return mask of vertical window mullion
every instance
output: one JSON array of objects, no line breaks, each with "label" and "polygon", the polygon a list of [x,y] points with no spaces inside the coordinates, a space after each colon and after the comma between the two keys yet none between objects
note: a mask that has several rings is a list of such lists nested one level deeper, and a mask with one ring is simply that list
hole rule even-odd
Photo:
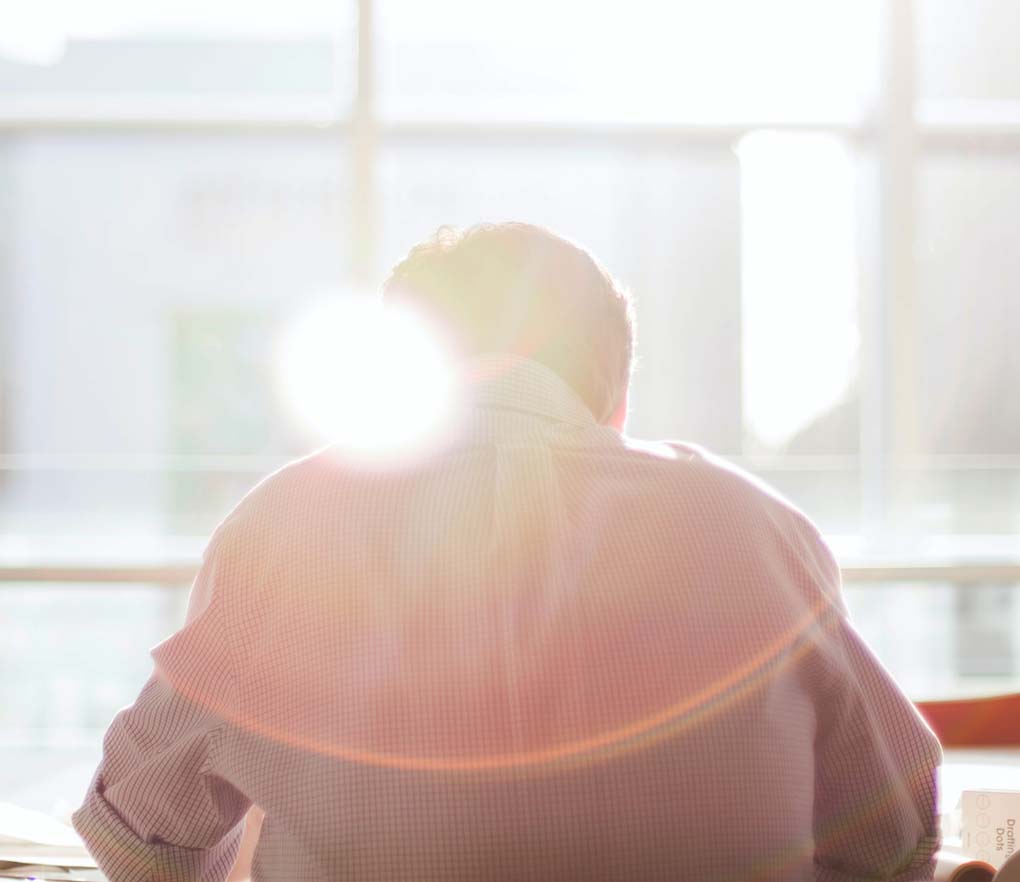
[{"label": "vertical window mullion", "polygon": [[374,0],[354,0],[357,4],[357,54],[356,89],[351,122],[351,159],[352,181],[351,185],[352,239],[352,283],[358,290],[367,291],[372,289],[377,245],[376,209],[378,196],[375,171],[377,163],[377,124],[375,94],[375,51]]},{"label": "vertical window mullion", "polygon": [[878,275],[877,298],[868,320],[872,338],[862,400],[862,489],[865,494],[865,514],[874,521],[865,525],[878,539],[903,526],[902,517],[909,513],[910,488],[905,481],[907,459],[918,450],[917,363],[917,308],[915,243],[916,213],[916,129],[915,118],[916,84],[916,44],[914,0],[886,0],[883,8],[884,26],[877,140],[878,160]]}]

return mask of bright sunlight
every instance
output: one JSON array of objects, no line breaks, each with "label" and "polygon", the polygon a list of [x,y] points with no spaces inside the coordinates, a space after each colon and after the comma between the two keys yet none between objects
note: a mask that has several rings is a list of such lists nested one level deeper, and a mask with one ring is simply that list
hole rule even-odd
[{"label": "bright sunlight", "polygon": [[433,448],[441,439],[453,411],[454,372],[438,335],[418,314],[401,307],[387,306],[359,298],[337,298],[313,305],[288,322],[280,342],[276,366],[281,395],[301,431],[316,442],[335,444],[344,454],[367,460],[411,458]]}]

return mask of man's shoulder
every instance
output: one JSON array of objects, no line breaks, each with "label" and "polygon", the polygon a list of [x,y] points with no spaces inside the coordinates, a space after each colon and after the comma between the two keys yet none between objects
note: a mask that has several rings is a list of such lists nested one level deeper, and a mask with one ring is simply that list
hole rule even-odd
[{"label": "man's shoulder", "polygon": [[637,457],[645,457],[651,479],[649,483],[657,506],[675,504],[691,515],[700,516],[706,529],[721,529],[732,534],[746,533],[761,536],[767,533],[811,554],[826,559],[831,558],[831,553],[818,528],[806,513],[774,487],[736,463],[697,444],[672,440],[648,442],[625,439],[626,447]]},{"label": "man's shoulder", "polygon": [[314,500],[322,495],[335,493],[344,476],[348,471],[328,447],[287,462],[258,481],[236,504],[218,526],[217,533],[241,533],[253,531],[291,520],[300,510],[307,510]]},{"label": "man's shoulder", "polygon": [[627,438],[624,443],[627,450],[651,463],[665,491],[677,482],[688,486],[705,501],[714,501],[740,509],[765,507],[788,513],[797,519],[810,523],[805,513],[775,488],[731,460],[715,453],[700,445],[684,441],[667,440],[650,442]]}]

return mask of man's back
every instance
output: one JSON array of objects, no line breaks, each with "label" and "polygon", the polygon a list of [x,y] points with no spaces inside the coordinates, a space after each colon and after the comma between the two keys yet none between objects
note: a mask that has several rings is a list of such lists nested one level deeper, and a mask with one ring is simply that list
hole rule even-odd
[{"label": "man's back", "polygon": [[[282,470],[254,490],[215,534],[193,596],[189,626],[154,651],[160,675],[112,727],[98,785],[75,823],[99,853],[104,835],[123,852],[133,837],[184,850],[211,877],[230,864],[234,825],[251,802],[267,813],[253,871],[254,880],[594,880],[927,878],[934,839],[933,771],[940,757],[933,737],[846,623],[836,566],[814,528],[794,509],[740,474],[690,447],[633,443],[597,421],[561,379],[538,363],[522,359],[475,388],[454,445],[423,463],[387,468],[346,464],[327,451]],[[154,755],[138,748],[155,718],[166,733]],[[111,814],[129,830],[110,836]]]}]

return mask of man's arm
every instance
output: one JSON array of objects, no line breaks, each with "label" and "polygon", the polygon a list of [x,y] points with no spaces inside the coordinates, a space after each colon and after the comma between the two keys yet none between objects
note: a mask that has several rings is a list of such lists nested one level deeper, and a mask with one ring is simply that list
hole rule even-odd
[{"label": "man's arm", "polygon": [[223,880],[233,864],[244,815],[251,803],[231,785],[216,774],[214,760],[224,726],[234,707],[235,676],[216,578],[220,559],[214,537],[192,591],[186,627],[152,651],[157,669],[133,705],[117,714],[105,737],[103,758],[73,823],[110,882],[178,882],[185,879]]},{"label": "man's arm", "polygon": [[[942,757],[940,745],[918,713],[849,622],[841,608],[831,608],[816,649],[806,667],[816,699],[815,856],[818,882],[848,882],[867,879],[907,881],[932,879],[934,855],[940,844],[936,776]],[[831,586],[839,591],[839,571],[826,547],[822,556]]]}]

